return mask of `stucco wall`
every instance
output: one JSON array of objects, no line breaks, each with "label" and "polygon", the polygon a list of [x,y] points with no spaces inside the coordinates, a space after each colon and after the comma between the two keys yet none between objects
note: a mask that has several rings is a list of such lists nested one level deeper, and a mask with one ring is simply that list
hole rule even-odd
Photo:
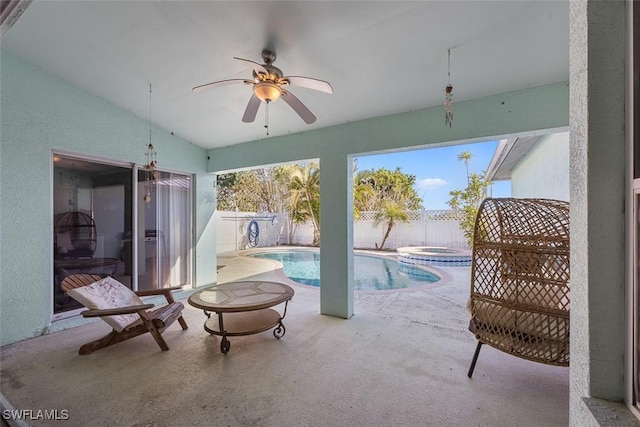
[{"label": "stucco wall", "polygon": [[570,196],[569,167],[569,132],[546,135],[540,139],[518,163],[512,170],[511,179],[512,196],[520,198],[533,197],[547,198],[568,201]]},{"label": "stucco wall", "polygon": [[585,396],[621,402],[625,398],[624,373],[625,343],[627,329],[625,319],[625,164],[625,58],[626,4],[621,1],[590,1],[570,1],[570,74],[571,242],[571,322],[570,425],[575,426],[594,425],[594,419],[583,400]]},{"label": "stucco wall", "polygon": [[[2,50],[0,60],[1,110],[0,147],[0,345],[40,335],[51,328],[53,279],[52,149],[113,160],[143,164],[149,129],[147,121],[114,106],[102,99],[86,93]],[[206,151],[159,128],[153,128],[153,142],[157,149],[160,167],[195,174],[196,200],[196,251],[198,282],[215,282],[215,224],[209,225],[215,207],[213,176],[206,173]]]}]

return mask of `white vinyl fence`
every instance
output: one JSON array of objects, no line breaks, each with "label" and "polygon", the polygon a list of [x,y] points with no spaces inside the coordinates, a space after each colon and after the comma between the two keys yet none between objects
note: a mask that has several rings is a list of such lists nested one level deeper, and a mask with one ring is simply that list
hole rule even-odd
[{"label": "white vinyl fence", "polygon": [[[463,249],[468,247],[465,237],[459,225],[462,218],[459,214],[452,210],[421,210],[407,212],[409,216],[409,223],[399,222],[395,223],[384,245],[384,249],[395,249],[406,246],[438,246]],[[354,222],[354,248],[375,248],[380,245],[387,229],[387,223],[383,221],[376,227],[374,226],[376,212],[364,212],[361,219]]]},{"label": "white vinyl fence", "polygon": [[[217,237],[217,251],[223,252],[246,249],[253,247],[264,247],[290,244],[297,245],[311,245],[313,241],[313,228],[310,222],[296,226],[289,230],[288,213],[268,213],[216,211]],[[424,210],[408,212],[410,219],[408,223],[399,222],[394,225],[383,249],[394,249],[405,246],[440,246],[454,248],[468,248],[464,235],[459,226],[460,216],[453,210]],[[361,219],[354,222],[354,248],[372,249],[380,246],[388,225],[383,221],[375,228],[375,212],[364,212]]]}]

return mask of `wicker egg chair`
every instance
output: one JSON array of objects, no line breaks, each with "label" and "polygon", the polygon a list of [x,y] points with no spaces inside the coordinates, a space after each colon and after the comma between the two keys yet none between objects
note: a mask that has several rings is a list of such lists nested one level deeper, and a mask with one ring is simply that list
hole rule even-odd
[{"label": "wicker egg chair", "polygon": [[488,198],[482,202],[477,214],[474,233],[469,309],[472,317],[468,328],[475,334],[478,342],[468,374],[471,378],[482,345],[487,344],[497,349],[521,358],[552,365],[569,366],[569,313],[570,297],[569,276],[569,203],[561,201],[542,199]]}]

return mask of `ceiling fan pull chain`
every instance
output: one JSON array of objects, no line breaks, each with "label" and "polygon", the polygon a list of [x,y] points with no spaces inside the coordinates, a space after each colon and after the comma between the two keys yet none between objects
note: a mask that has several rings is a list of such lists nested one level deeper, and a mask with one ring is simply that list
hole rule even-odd
[{"label": "ceiling fan pull chain", "polygon": [[268,125],[269,119],[269,106],[270,102],[268,101],[266,101],[265,114],[265,123],[264,127],[266,128],[266,135],[269,136],[269,123]]}]

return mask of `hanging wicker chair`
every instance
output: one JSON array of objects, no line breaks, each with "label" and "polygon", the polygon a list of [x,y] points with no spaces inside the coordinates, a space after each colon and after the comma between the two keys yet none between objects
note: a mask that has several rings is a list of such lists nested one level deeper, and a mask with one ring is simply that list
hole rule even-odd
[{"label": "hanging wicker chair", "polygon": [[478,343],[468,374],[471,378],[482,344],[487,344],[497,349],[521,358],[552,365],[569,366],[569,308],[570,302],[569,271],[569,203],[561,201],[544,199],[486,198],[482,203],[477,213],[474,234],[469,308],[472,316],[469,328],[476,336]]},{"label": "hanging wicker chair", "polygon": [[[56,252],[64,247],[64,257],[92,257],[96,249],[97,237],[95,222],[91,216],[82,212],[73,211],[55,215],[54,222]],[[68,243],[67,245],[60,241],[59,236],[64,236]]]}]

